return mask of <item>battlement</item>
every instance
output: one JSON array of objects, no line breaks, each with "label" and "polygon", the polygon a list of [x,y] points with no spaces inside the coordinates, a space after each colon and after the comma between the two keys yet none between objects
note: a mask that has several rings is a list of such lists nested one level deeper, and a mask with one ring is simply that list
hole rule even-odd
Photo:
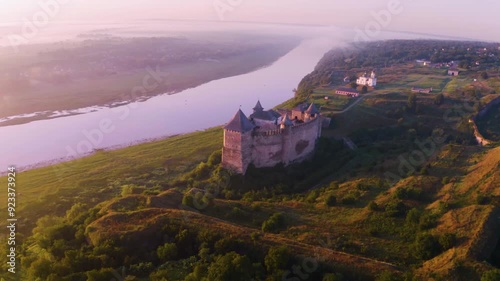
[{"label": "battlement", "polygon": [[253,132],[252,136],[271,136],[280,135],[284,133],[286,131],[283,129],[278,129],[274,130],[262,131],[257,131]]},{"label": "battlement", "polygon": [[292,130],[296,130],[300,128],[302,128],[308,126],[312,126],[316,125],[317,121],[321,119],[321,117],[317,117],[307,122],[301,123],[295,124],[297,125],[292,126]]}]

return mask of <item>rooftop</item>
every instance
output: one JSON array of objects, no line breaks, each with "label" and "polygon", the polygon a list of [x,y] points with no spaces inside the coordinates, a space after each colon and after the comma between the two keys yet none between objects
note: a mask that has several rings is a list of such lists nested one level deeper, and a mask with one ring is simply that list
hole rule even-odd
[{"label": "rooftop", "polygon": [[354,93],[359,93],[356,89],[344,87],[341,87],[339,88],[335,91],[340,91]]},{"label": "rooftop", "polygon": [[224,129],[243,133],[250,131],[255,128],[255,125],[250,122],[250,121],[244,113],[243,113],[240,108],[238,111],[228,124],[224,127]]}]

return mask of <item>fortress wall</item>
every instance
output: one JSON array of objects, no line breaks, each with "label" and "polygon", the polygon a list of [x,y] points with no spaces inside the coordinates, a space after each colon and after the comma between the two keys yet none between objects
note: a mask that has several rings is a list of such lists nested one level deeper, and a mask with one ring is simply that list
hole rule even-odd
[{"label": "fortress wall", "polygon": [[317,118],[312,121],[283,129],[279,129],[262,132],[255,132],[251,131],[243,134],[237,132],[226,130],[224,132],[224,142],[222,159],[223,167],[244,174],[251,162],[257,167],[272,167],[281,163],[287,164],[297,161],[301,161],[309,157],[314,152],[316,141],[320,134],[322,122],[322,118]]},{"label": "fortress wall", "polygon": [[224,132],[224,144],[223,149],[222,162],[224,167],[238,172],[243,174],[249,164],[251,160],[251,133],[241,134],[237,132],[226,130]]},{"label": "fortress wall", "polygon": [[282,162],[283,162],[282,156],[283,154],[283,134],[275,134],[273,135],[254,135],[253,140],[253,145],[252,154],[253,164],[257,167],[272,167]]},{"label": "fortress wall", "polygon": [[321,118],[316,118],[315,120],[292,128],[292,132],[290,140],[288,143],[287,155],[284,161],[288,163],[295,161],[304,159],[311,155],[314,151],[316,143],[319,133],[321,122]]}]

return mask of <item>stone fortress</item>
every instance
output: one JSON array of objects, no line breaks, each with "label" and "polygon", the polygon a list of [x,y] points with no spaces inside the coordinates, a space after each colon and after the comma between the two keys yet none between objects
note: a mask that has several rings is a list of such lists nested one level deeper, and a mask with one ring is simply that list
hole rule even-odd
[{"label": "stone fortress", "polygon": [[223,167],[240,174],[245,174],[249,165],[253,164],[256,168],[271,167],[281,163],[285,165],[295,162],[299,162],[311,157],[315,149],[317,139],[321,136],[322,127],[324,120],[315,104],[302,104],[291,110],[264,110],[259,100],[253,109],[253,113],[248,118],[240,109],[224,128],[224,140],[222,158]]}]

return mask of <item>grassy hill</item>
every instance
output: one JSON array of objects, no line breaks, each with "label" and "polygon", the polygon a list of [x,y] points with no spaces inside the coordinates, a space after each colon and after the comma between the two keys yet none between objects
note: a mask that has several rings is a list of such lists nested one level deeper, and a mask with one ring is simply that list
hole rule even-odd
[{"label": "grassy hill", "polygon": [[[305,99],[322,105],[322,113],[333,118],[332,126],[324,131],[314,158],[307,162],[290,166],[261,169],[250,168],[247,176],[234,175],[220,168],[222,130],[218,128],[113,151],[102,151],[83,159],[18,174],[21,255],[22,278],[33,280],[110,280],[118,275],[136,280],[236,280],[275,280],[303,276],[293,272],[297,267],[308,275],[300,280],[480,280],[484,274],[496,274],[500,261],[499,181],[500,173],[500,146],[480,147],[476,141],[468,119],[500,93],[500,76],[491,69],[488,80],[477,79],[479,70],[469,69],[453,79],[442,69],[429,68],[406,62],[382,67],[377,71],[380,85],[366,94],[346,112],[338,113],[357,101],[334,96],[334,89],[344,84],[336,80],[314,87]],[[412,87],[434,87],[431,94],[416,94],[416,106],[410,104]],[[342,144],[341,138],[349,138],[358,147],[353,150]],[[295,99],[285,103],[290,107],[299,100]],[[0,178],[0,185],[6,185],[6,178]],[[443,100],[436,102],[438,94],[443,94]]]}]

